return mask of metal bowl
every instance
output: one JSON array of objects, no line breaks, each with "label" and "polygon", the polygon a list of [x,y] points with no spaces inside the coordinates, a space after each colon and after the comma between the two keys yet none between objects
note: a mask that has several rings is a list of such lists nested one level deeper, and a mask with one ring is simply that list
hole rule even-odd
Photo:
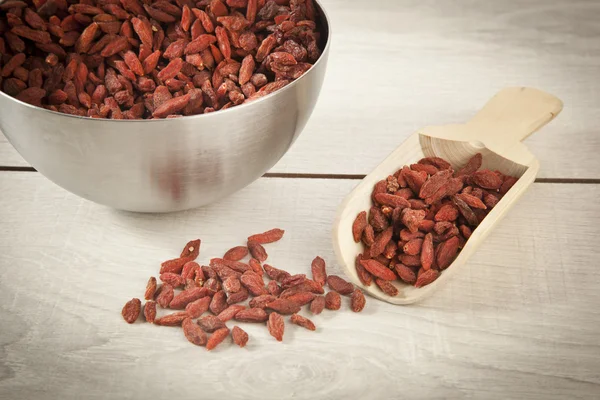
[{"label": "metal bowl", "polygon": [[114,120],[85,118],[63,114],[32,106],[0,92],[0,128],[23,158],[46,177],[65,189],[86,199],[118,209],[139,212],[169,212],[199,207],[240,190],[255,180],[277,163],[301,133],[316,103],[325,73],[331,38],[328,18],[322,7],[317,4],[321,16],[323,52],[319,60],[301,77],[279,91],[249,103],[210,114],[160,120]]}]

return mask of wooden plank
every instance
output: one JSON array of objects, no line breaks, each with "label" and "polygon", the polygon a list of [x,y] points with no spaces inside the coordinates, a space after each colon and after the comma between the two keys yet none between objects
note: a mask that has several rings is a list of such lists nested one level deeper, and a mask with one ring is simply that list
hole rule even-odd
[{"label": "wooden plank", "polygon": [[12,146],[2,132],[0,130],[0,166],[21,167],[26,167],[30,166],[20,155]]},{"label": "wooden plank", "polygon": [[313,318],[319,329],[313,333],[288,324],[283,344],[275,342],[261,325],[242,324],[252,337],[245,350],[228,343],[211,353],[188,344],[178,328],[160,328],[141,322],[130,327],[119,316],[122,305],[132,297],[142,295],[147,277],[156,273],[160,261],[178,255],[183,243],[192,238],[202,237],[201,262],[243,242],[249,234],[277,226],[287,230],[283,241],[267,246],[270,264],[306,274],[313,256],[322,255],[329,263],[329,273],[342,273],[332,254],[330,229],[338,202],[357,182],[345,180],[262,179],[232,197],[207,208],[166,215],[147,215],[119,212],[96,205],[65,192],[36,173],[3,172],[0,177],[0,285],[0,399],[47,399],[105,399],[127,398],[280,399],[396,398],[400,392],[405,398],[565,399],[595,399],[600,392],[600,352],[597,336],[600,319],[600,294],[599,249],[595,241],[600,234],[600,185],[535,184],[459,274],[431,298],[415,306],[400,307],[369,299],[362,315],[350,312],[346,298],[340,312],[326,312]]},{"label": "wooden plank", "polygon": [[[600,80],[600,25],[596,23],[599,4],[593,0],[532,0],[524,4],[518,0],[494,1],[461,1],[443,2],[404,0],[381,0],[363,1],[323,0],[332,19],[334,36],[327,75],[319,102],[305,130],[289,153],[273,168],[272,172],[366,174],[408,136],[422,126],[466,121],[499,89],[506,86],[527,85],[548,91],[565,101],[565,110],[555,121],[525,142],[541,162],[540,178],[600,178],[600,160],[595,151],[600,145],[598,132]],[[6,143],[0,140],[0,165],[27,165]]]},{"label": "wooden plank", "polygon": [[496,92],[506,86],[530,86],[545,90],[564,100],[565,108],[557,119],[525,142],[541,162],[540,178],[598,178],[599,161],[594,151],[600,144],[597,123],[600,113],[597,105],[600,86],[599,51],[600,26],[593,22],[599,8],[596,1],[542,0],[528,1],[526,5],[518,1],[458,1],[446,2],[399,0],[360,2],[326,0],[325,4],[333,20],[334,38],[327,74],[319,102],[305,130],[289,153],[273,170],[283,172],[367,173],[414,131],[422,126],[466,122]]}]

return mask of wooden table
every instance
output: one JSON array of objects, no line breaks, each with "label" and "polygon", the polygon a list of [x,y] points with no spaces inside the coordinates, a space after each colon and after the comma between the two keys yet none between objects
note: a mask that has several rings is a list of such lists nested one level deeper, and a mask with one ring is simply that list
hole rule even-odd
[{"label": "wooden table", "polygon": [[[389,398],[600,399],[600,212],[599,109],[600,77],[600,5],[594,0],[467,1],[391,0],[353,1],[323,0],[333,20],[334,37],[330,65],[320,100],[304,134],[269,175],[222,202],[202,209],[167,215],[141,215],[110,210],[71,195],[32,170],[2,137],[0,147],[0,399],[119,399],[123,398],[192,399],[376,399]],[[210,353],[189,344],[177,328],[159,328],[143,323],[128,326],[119,315],[125,300],[141,295],[148,276],[156,273],[160,261],[174,256],[189,238],[202,237],[202,260],[219,255],[251,234],[277,226],[287,230],[283,241],[269,247],[270,261],[295,273],[306,273],[315,254],[327,259],[331,273],[343,273],[334,260],[329,236],[336,206],[366,173],[419,126],[466,121],[496,90],[511,84],[539,87],[563,99],[566,107],[557,120],[525,142],[543,164],[538,180],[455,279],[426,301],[406,308],[369,300],[362,314],[349,312],[346,299],[341,312],[326,312],[314,318],[317,333],[288,325],[283,343],[274,342],[263,326],[244,325],[251,337],[246,350],[227,344]]]}]

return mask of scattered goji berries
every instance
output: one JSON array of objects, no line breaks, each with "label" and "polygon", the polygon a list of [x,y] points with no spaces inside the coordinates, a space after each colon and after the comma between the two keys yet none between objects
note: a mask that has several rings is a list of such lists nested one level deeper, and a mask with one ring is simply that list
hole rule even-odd
[{"label": "scattered goji berries", "polygon": [[[450,163],[438,157],[423,158],[415,164],[404,166],[395,173],[375,184],[371,196],[373,204],[369,212],[361,211],[352,224],[352,234],[356,243],[362,242],[365,251],[357,255],[355,265],[359,279],[367,287],[374,282],[388,296],[398,296],[399,290],[392,282],[397,281],[420,287],[430,284],[437,279],[442,271],[450,266],[473,232],[483,219],[517,181],[517,178],[487,169],[480,169],[484,158],[478,152],[463,166],[455,172]],[[356,291],[353,295],[353,308],[360,309],[360,298]],[[328,303],[335,308],[338,300],[331,296]],[[328,281],[329,285],[339,283]]]},{"label": "scattered goji berries", "polygon": [[[305,305],[315,316],[325,310],[340,310],[342,301],[340,294],[349,296],[351,309],[358,313],[364,308],[366,300],[361,290],[339,276],[327,274],[325,260],[316,256],[311,264],[312,280],[305,274],[293,274],[263,263],[269,256],[262,245],[280,240],[285,232],[280,229],[274,229],[266,232],[250,236],[245,246],[236,246],[227,251],[223,258],[210,258],[210,266],[202,266],[195,261],[200,251],[200,240],[189,241],[178,258],[161,263],[160,286],[154,276],[148,280],[144,294],[146,301],[143,310],[146,321],[159,326],[181,327],[186,338],[193,344],[212,350],[230,336],[234,344],[243,347],[247,345],[250,336],[237,325],[230,330],[227,324],[231,321],[266,325],[270,334],[278,341],[283,341],[285,326],[284,316],[290,315],[289,322],[312,331],[316,330],[315,324],[307,318],[298,314]],[[132,299],[123,308],[122,315],[129,324],[136,321],[142,309],[140,299]],[[181,311],[165,314],[166,309]],[[331,290],[325,295],[325,286]],[[243,259],[247,257],[251,257],[248,262]],[[265,275],[271,281],[265,282]]]}]

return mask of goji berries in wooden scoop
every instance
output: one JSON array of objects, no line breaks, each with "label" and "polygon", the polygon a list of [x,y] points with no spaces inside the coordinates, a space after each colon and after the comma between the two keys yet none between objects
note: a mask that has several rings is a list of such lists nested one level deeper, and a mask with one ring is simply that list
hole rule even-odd
[{"label": "goji berries in wooden scoop", "polygon": [[509,88],[500,92],[467,124],[426,128],[413,134],[355,188],[340,206],[334,228],[334,247],[339,260],[356,283],[376,297],[397,304],[409,304],[421,299],[458,271],[493,227],[534,180],[540,164],[520,142],[555,117],[562,110],[562,102],[551,95],[529,88]]}]

